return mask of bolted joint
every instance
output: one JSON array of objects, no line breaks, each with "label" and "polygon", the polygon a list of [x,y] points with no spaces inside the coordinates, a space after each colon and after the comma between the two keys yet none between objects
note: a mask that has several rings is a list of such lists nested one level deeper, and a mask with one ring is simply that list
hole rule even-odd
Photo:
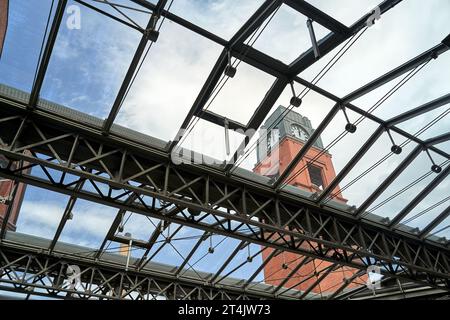
[{"label": "bolted joint", "polygon": [[148,29],[144,30],[144,35],[147,39],[148,40],[152,42],[156,42],[159,36],[159,31],[156,30],[152,28],[150,29]]},{"label": "bolted joint", "polygon": [[293,106],[299,108],[302,103],[302,99],[298,97],[294,96],[290,99],[290,104],[293,105]]},{"label": "bolted joint", "polygon": [[236,72],[236,68],[234,67],[230,64],[225,67],[224,74],[229,77],[232,78],[235,76]]},{"label": "bolted joint", "polygon": [[402,148],[401,147],[397,145],[393,145],[391,148],[391,152],[398,155],[401,154],[402,150]]},{"label": "bolted joint", "polygon": [[355,133],[357,129],[356,125],[352,123],[347,123],[345,127],[345,130],[350,133]]},{"label": "bolted joint", "polygon": [[431,167],[431,171],[433,171],[435,173],[440,173],[442,171],[442,167],[436,164],[433,164]]}]

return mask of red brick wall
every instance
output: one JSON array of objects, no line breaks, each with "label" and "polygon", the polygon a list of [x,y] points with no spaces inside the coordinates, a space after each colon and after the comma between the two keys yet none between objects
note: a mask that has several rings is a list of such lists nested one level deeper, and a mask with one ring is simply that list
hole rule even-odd
[{"label": "red brick wall", "polygon": [[[17,192],[12,204],[13,206],[11,214],[8,223],[7,228],[10,230],[15,230],[19,212],[22,203],[25,190],[25,184],[19,184]],[[9,197],[13,189],[13,182],[10,180],[5,181],[0,178],[0,197]],[[2,223],[7,210],[8,205],[0,204],[0,223]]]},{"label": "red brick wall", "polygon": [[0,0],[0,57],[1,57],[4,41],[6,34],[7,25],[8,17],[8,0]]},{"label": "red brick wall", "polygon": [[[288,252],[285,252],[271,259],[264,269],[265,282],[276,286],[282,282],[289,274],[305,257]],[[275,163],[270,163],[270,157],[265,159],[255,167],[254,172],[263,175],[271,171],[274,166],[279,165],[279,169],[280,173],[284,171],[290,162],[299,151],[304,144],[286,136],[272,152],[278,152],[279,164]],[[284,287],[304,291],[310,287],[321,275],[314,275],[314,271],[319,271],[331,265],[331,263],[323,260],[315,259],[300,268],[284,285]],[[329,293],[334,291],[340,287],[344,282],[346,278],[350,278],[358,270],[346,267],[341,267],[336,269],[320,282],[311,292],[312,294]],[[321,151],[313,146],[293,171],[293,173],[288,179],[297,171],[301,171],[298,176],[292,179],[289,183],[303,189],[312,192],[320,191],[312,185],[309,175],[308,170],[304,170],[306,163],[317,155]],[[321,167],[325,187],[333,180],[336,175],[330,154],[326,153],[319,157],[314,163],[315,166]],[[355,287],[366,282],[367,275],[354,279],[355,283],[349,284],[347,288]],[[270,248],[263,251],[263,258],[266,259],[274,250]],[[340,193],[334,200],[344,202],[348,202]],[[338,185],[333,191],[334,194],[341,190]],[[287,265],[288,269],[283,269],[283,264]]]}]

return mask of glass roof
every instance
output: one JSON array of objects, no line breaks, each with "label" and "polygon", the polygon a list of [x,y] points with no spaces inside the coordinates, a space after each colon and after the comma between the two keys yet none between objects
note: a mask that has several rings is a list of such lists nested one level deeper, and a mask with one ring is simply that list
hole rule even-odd
[{"label": "glass roof", "polygon": [[[57,29],[57,1],[38,1],[10,0],[8,27],[0,63],[0,97],[19,101],[26,107],[52,114],[75,118],[80,122],[137,148],[156,147],[162,156],[168,156],[173,149],[179,147],[218,161],[212,166],[221,174],[245,179],[255,185],[283,192],[322,207],[331,207],[343,214],[359,215],[375,224],[384,218],[394,222],[393,230],[405,229],[412,236],[426,229],[449,205],[450,178],[446,175],[421,198],[420,194],[450,166],[450,97],[450,53],[442,41],[449,33],[450,3],[444,0],[402,2],[384,13],[374,26],[338,31],[314,21],[313,26],[320,50],[317,56],[306,22],[310,17],[285,3],[271,9],[271,14],[250,17],[269,3],[262,1],[189,0],[159,1],[86,1],[68,0]],[[105,194],[103,203],[77,199],[59,235],[57,231],[71,197],[29,185],[26,190],[17,225],[17,232],[86,247],[93,251],[118,253],[129,232],[137,242],[131,255],[135,258],[169,265],[181,272],[215,273],[216,279],[233,278],[241,285],[250,278],[256,283],[269,282],[261,267],[269,251],[267,246],[252,244],[239,248],[240,240],[173,223],[166,225],[159,218],[122,211],[121,230],[117,229],[118,208],[107,204],[111,198],[129,201],[126,188],[109,188],[107,183],[87,181],[79,189],[84,192],[99,191]],[[308,3],[349,27],[374,8],[379,2],[309,0]],[[143,199],[130,198],[132,204],[148,201],[157,214],[174,209],[173,217],[183,218],[189,209],[171,206],[147,194]],[[76,183],[76,177],[35,165],[31,171],[34,176]],[[449,218],[445,217],[423,237],[435,243],[442,237],[450,238]],[[89,169],[99,177],[116,179],[116,172],[106,172],[97,167]],[[46,162],[53,149],[45,145],[35,156]],[[235,231],[246,235],[265,230],[250,230],[248,225],[238,225]],[[321,186],[313,182],[312,166],[320,168]],[[398,168],[420,146],[420,152],[403,168]],[[440,51],[420,59],[422,53],[437,46]],[[206,223],[216,223],[208,213],[199,213]],[[276,155],[276,163],[264,169],[266,159]],[[419,59],[413,67],[397,68],[412,59]],[[327,47],[320,43],[330,37],[338,39]],[[440,172],[431,171],[432,164],[440,166]],[[434,106],[426,106],[435,99],[442,101]],[[139,185],[137,181],[129,181],[127,187]],[[211,167],[212,163],[200,163],[200,167]],[[404,211],[419,196],[415,206]],[[369,84],[379,77],[379,85]],[[437,144],[433,139],[442,136]]]}]

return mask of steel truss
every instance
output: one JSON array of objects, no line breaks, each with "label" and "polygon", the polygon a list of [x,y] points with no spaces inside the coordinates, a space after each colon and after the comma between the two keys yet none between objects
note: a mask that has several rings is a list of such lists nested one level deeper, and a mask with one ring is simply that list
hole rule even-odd
[{"label": "steel truss", "polygon": [[[9,241],[4,226],[0,234],[0,282],[9,285],[0,289],[70,297],[116,299],[123,298],[123,289],[135,292],[127,298],[150,299],[157,297],[190,299],[291,297],[303,298],[314,286],[299,295],[279,295],[288,278],[270,292],[249,292],[248,287],[256,273],[239,287],[221,289],[222,272],[242,247],[252,243],[275,249],[268,259],[286,250],[305,257],[294,270],[314,259],[329,261],[333,265],[318,272],[320,276],[313,286],[317,285],[337,266],[348,266],[356,269],[353,279],[363,274],[368,266],[378,265],[388,278],[407,279],[433,287],[448,289],[450,276],[449,244],[428,234],[450,214],[448,207],[419,233],[401,224],[401,220],[450,173],[450,166],[445,167],[427,187],[391,221],[386,222],[365,211],[422,151],[431,150],[447,159],[450,155],[435,146],[450,139],[450,135],[446,134],[424,141],[398,128],[397,124],[435,109],[448,103],[450,99],[447,95],[385,121],[351,104],[354,100],[448,51],[450,45],[449,36],[434,47],[344,97],[338,97],[301,78],[297,75],[366,27],[370,12],[348,27],[302,0],[266,0],[229,41],[199,27],[165,9],[167,1],[161,0],[154,4],[144,0],[131,0],[151,13],[146,29],[137,27],[84,1],[74,1],[134,29],[143,34],[108,117],[103,121],[92,120],[85,115],[40,100],[39,96],[67,2],[59,0],[31,92],[20,97],[0,97],[0,154],[10,160],[10,166],[0,170],[0,176],[68,195],[70,199],[53,239],[47,248],[37,251],[28,246],[19,246]],[[174,22],[222,46],[223,50],[174,140],[167,144],[148,137],[156,146],[125,134],[114,122],[147,44],[156,41],[155,26],[161,16]],[[245,139],[234,155],[232,162],[217,166],[185,164],[175,165],[170,158],[189,123],[195,117],[233,129],[257,129],[287,86],[292,80],[334,101],[335,105],[287,168],[273,184],[257,182],[246,174],[231,172],[250,140]],[[315,198],[306,198],[284,184],[315,141],[342,108],[347,108],[377,123],[379,127],[324,191]],[[159,235],[171,223],[203,230],[205,235],[217,234],[240,240],[240,244],[214,276],[201,283],[178,277],[201,243],[200,239],[180,267],[170,276],[158,273],[149,275],[145,268],[153,257],[146,257]],[[103,243],[91,259],[75,260],[86,276],[83,280],[86,286],[100,288],[82,295],[62,288],[57,276],[75,259],[55,250],[59,237],[78,198],[117,208],[118,212]],[[343,204],[337,207],[326,204],[335,188],[385,131],[393,131],[418,145],[361,206],[355,212]],[[330,33],[288,66],[244,43],[283,3],[328,29]],[[277,78],[246,125],[203,109],[226,68],[228,54]],[[160,223],[147,241],[136,241],[134,245],[147,251],[126,273],[122,265],[109,265],[104,259],[106,242],[127,243],[128,239],[116,235],[121,220],[127,211],[159,219]],[[384,0],[378,7],[383,15],[402,0]],[[342,297],[349,282],[345,282],[329,298]],[[24,276],[14,277],[19,272]]]},{"label": "steel truss", "polygon": [[[450,273],[448,249],[445,245],[421,241],[420,237],[376,225],[330,208],[321,207],[314,203],[283,191],[278,193],[235,176],[228,177],[219,171],[211,168],[187,165],[175,165],[151,151],[138,150],[112,137],[104,137],[101,132],[81,131],[83,126],[77,125],[78,133],[74,133],[74,123],[50,118],[42,112],[19,116],[2,113],[12,107],[17,114],[19,106],[3,102],[0,120],[4,129],[0,134],[2,145],[0,153],[16,163],[15,169],[1,169],[1,175],[7,178],[102,204],[245,241],[328,261],[364,270],[372,264],[381,264],[387,275],[424,281],[436,286],[447,285]],[[39,174],[37,169],[25,172],[31,164],[41,168],[44,174]],[[82,181],[91,183],[91,188],[77,188]],[[156,206],[154,199],[162,200],[167,204],[163,207]],[[136,198],[132,201],[128,201],[130,194]],[[107,240],[118,241],[114,236]],[[24,154],[22,150],[28,150],[30,154]]]},{"label": "steel truss", "polygon": [[[28,250],[15,249],[2,247],[0,251],[0,290],[17,292],[29,295],[46,296],[61,299],[87,299],[118,300],[122,299],[141,300],[179,299],[188,300],[211,300],[215,299],[230,300],[266,299],[272,297],[268,293],[249,290],[245,291],[225,286],[212,286],[193,279],[176,277],[156,271],[150,272],[136,272],[132,271],[124,272],[122,265],[115,265],[101,261],[94,262],[94,260],[66,257],[58,255],[48,255]],[[73,287],[70,281],[70,274],[67,267],[71,265],[77,265],[80,269],[80,282]]]}]

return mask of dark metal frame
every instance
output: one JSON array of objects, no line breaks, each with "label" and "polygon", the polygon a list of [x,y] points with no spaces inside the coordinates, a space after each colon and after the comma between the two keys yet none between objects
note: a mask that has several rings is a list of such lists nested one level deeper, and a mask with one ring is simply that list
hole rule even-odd
[{"label": "dark metal frame", "polygon": [[[156,5],[144,0],[130,0],[151,12],[150,21],[142,37],[108,118],[98,126],[87,124],[39,106],[39,96],[67,0],[60,0],[58,4],[33,87],[27,103],[0,97],[0,153],[14,161],[23,160],[19,166],[0,170],[0,176],[69,195],[70,199],[56,233],[48,249],[48,259],[55,259],[53,252],[76,199],[80,198],[118,208],[116,218],[95,257],[100,260],[107,242],[128,243],[115,233],[125,212],[129,211],[160,219],[160,223],[147,242],[134,244],[147,250],[133,271],[139,273],[150,260],[147,255],[160,234],[159,229],[166,222],[203,230],[205,235],[218,234],[242,241],[207,285],[220,286],[221,273],[241,249],[252,242],[275,250],[270,257],[286,250],[306,257],[300,265],[315,259],[330,261],[336,266],[349,266],[356,269],[355,278],[370,265],[379,264],[388,277],[403,278],[437,287],[449,287],[449,245],[426,236],[450,214],[448,208],[418,234],[400,224],[402,219],[434,188],[446,177],[450,170],[449,165],[409,204],[388,225],[365,211],[423,150],[429,149],[449,160],[450,155],[434,145],[450,139],[447,134],[424,141],[395,125],[450,103],[449,94],[387,120],[381,119],[355,106],[352,101],[409,71],[446,52],[449,48],[445,41],[347,95],[341,98],[299,77],[301,72],[363,29],[370,13],[348,27],[304,1],[296,0],[266,0],[229,41],[223,39],[166,10],[167,0],[160,0]],[[222,46],[223,50],[174,140],[162,150],[134,141],[112,130],[115,118],[149,40],[146,34],[160,15]],[[256,182],[231,171],[252,137],[246,137],[228,164],[222,167],[201,166],[185,164],[175,166],[170,161],[171,153],[181,139],[188,124],[196,117],[233,129],[257,129],[285,88],[292,80],[332,100],[336,103],[288,167],[272,185]],[[377,123],[379,127],[335,178],[316,199],[307,199],[292,192],[285,184],[316,139],[342,108],[347,108]],[[344,206],[340,210],[324,202],[384,131],[392,131],[419,144],[354,213]],[[283,3],[330,30],[330,34],[317,42],[318,58],[311,47],[289,65],[283,63],[249,46],[245,41]],[[277,78],[246,125],[203,109],[227,66],[227,54]],[[76,0],[80,4],[135,29],[133,25],[84,1]],[[378,6],[384,15],[402,0],[385,0]],[[201,244],[200,238],[174,275],[179,275]],[[254,273],[238,290],[245,291],[258,273]],[[40,167],[46,175],[38,177],[29,167]],[[2,228],[0,249],[6,245],[4,228]],[[344,283],[330,298],[336,297],[349,283]],[[76,182],[65,183],[67,176],[77,177]],[[155,198],[167,204],[162,207],[155,206]],[[316,282],[323,280],[333,268],[329,268]],[[282,289],[283,282],[272,292],[276,294]],[[85,188],[87,182],[94,186],[94,191]],[[55,172],[62,173],[61,180],[54,177]],[[257,269],[259,273],[270,258]],[[305,298],[305,292],[294,298]],[[24,154],[22,150],[29,150],[32,154]],[[251,232],[242,232],[247,227]]]}]

